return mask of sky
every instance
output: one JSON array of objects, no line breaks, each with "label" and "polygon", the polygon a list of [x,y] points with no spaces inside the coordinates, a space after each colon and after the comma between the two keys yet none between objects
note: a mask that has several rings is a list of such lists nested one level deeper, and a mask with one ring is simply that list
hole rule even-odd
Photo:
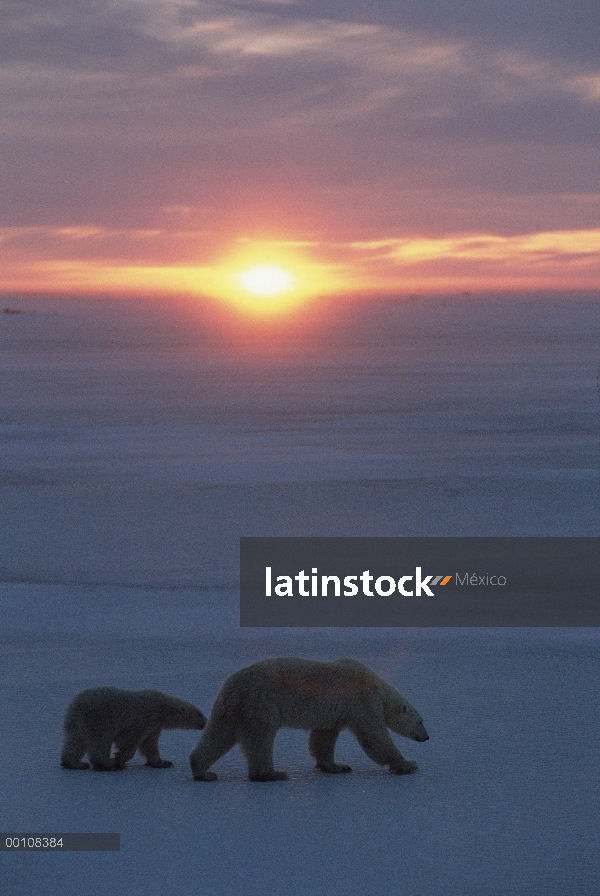
[{"label": "sky", "polygon": [[355,294],[598,288],[600,284],[600,60],[600,6],[596,0],[297,0],[198,2],[194,0],[1,0],[0,64],[3,98],[1,115],[2,201],[0,209],[0,287],[3,291],[138,292],[177,291],[231,297],[239,271],[265,266],[286,271],[298,296],[342,292]]}]

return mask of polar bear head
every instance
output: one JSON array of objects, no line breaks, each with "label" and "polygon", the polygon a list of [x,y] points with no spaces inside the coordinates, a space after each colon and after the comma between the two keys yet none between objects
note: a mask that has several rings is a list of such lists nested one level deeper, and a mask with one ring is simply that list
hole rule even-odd
[{"label": "polar bear head", "polygon": [[171,712],[170,724],[175,728],[201,730],[205,727],[207,721],[205,716],[198,708],[191,704],[184,701],[178,701],[178,704],[173,705]]},{"label": "polar bear head", "polygon": [[415,708],[400,694],[389,686],[382,696],[386,726],[393,731],[400,735],[418,742],[428,741],[429,736],[423,724],[423,720]]},{"label": "polar bear head", "polygon": [[201,711],[191,704],[188,708],[183,708],[177,712],[178,727],[195,730],[201,730],[205,727],[207,719]]},{"label": "polar bear head", "polygon": [[138,692],[142,707],[145,709],[149,716],[157,719],[162,729],[183,729],[202,730],[205,726],[207,720],[203,713],[193,704],[175,697],[153,690],[146,690]]}]

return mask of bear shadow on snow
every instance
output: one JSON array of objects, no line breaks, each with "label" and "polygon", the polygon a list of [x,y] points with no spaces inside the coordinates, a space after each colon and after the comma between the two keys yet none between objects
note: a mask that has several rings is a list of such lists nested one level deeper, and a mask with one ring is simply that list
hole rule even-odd
[{"label": "bear shadow on snow", "polygon": [[[146,764],[155,768],[170,768],[174,763],[160,758],[158,740],[163,729],[185,729],[202,730],[206,722],[205,716],[193,704],[154,690],[131,691],[113,687],[98,687],[85,690],[77,694],[66,709],[63,726],[64,740],[61,758],[61,767],[69,769],[90,769],[90,764],[95,771],[122,770],[138,749],[146,760]],[[80,761],[87,752],[90,763]],[[111,756],[113,743],[116,752]]]},{"label": "bear shadow on snow", "polygon": [[287,780],[286,772],[274,770],[273,748],[277,731],[283,727],[309,730],[309,752],[316,761],[316,768],[327,773],[348,773],[351,767],[334,761],[335,745],[341,730],[350,729],[367,755],[378,765],[387,765],[393,774],[407,774],[417,770],[417,763],[403,758],[390,736],[388,729],[418,742],[429,740],[420,714],[403,696],[366,666],[354,659],[340,659],[334,662],[323,662],[293,657],[283,657],[260,661],[233,674],[224,683],[215,700],[202,738],[190,755],[191,770],[196,781],[215,781],[218,775],[208,770],[213,763],[239,743],[247,762],[249,779],[253,781]]}]

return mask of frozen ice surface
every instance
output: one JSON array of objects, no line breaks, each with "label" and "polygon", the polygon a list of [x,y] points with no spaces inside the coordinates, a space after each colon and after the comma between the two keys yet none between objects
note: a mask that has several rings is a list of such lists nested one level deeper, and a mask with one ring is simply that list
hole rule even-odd
[{"label": "frozen ice surface", "polygon": [[[0,622],[2,831],[113,831],[121,833],[121,853],[0,854],[0,887],[11,896],[86,896],[99,893],[253,896],[424,894],[430,896],[597,896],[600,886],[597,833],[600,828],[600,751],[598,745],[599,631],[581,629],[239,630],[236,543],[240,535],[592,535],[598,534],[597,303],[583,297],[378,303],[368,314],[358,306],[333,307],[300,332],[283,330],[261,346],[192,303],[174,304],[23,299],[23,314],[1,320],[2,362],[0,401]],[[303,732],[281,731],[276,744],[276,764],[290,773],[289,783],[250,784],[237,748],[217,763],[217,784],[194,783],[186,760],[198,733],[163,732],[160,751],[176,763],[171,770],[146,769],[137,756],[123,773],[68,772],[59,768],[62,709],[77,690],[99,684],[160,688],[207,709],[227,674],[261,657],[283,653],[326,658],[355,655],[400,689],[423,714],[431,739],[423,745],[396,738],[404,755],[420,762],[418,774],[395,778],[369,761],[349,734],[341,736],[337,754],[355,768],[352,775],[330,777],[313,771]]]},{"label": "frozen ice surface", "polygon": [[[63,613],[72,620],[60,634],[45,636],[30,623],[4,639],[2,658],[3,828],[21,831],[120,831],[120,854],[2,855],[7,893],[23,896],[35,893],[91,896],[101,889],[138,894],[364,894],[536,894],[597,893],[599,883],[597,846],[600,788],[598,728],[599,633],[569,630],[451,630],[244,632],[240,638],[229,624],[196,626],[183,635],[165,625],[160,636],[153,615],[179,616],[182,595],[158,595],[148,620],[114,638],[110,615],[114,602],[107,601],[107,632],[91,635],[73,592],[63,594]],[[332,658],[349,653],[362,659],[404,692],[423,714],[432,740],[424,745],[398,739],[404,755],[421,763],[415,776],[394,777],[370,762],[349,734],[341,736],[337,756],[354,766],[352,776],[329,776],[313,771],[304,732],[281,732],[276,743],[276,766],[288,770],[291,781],[267,785],[248,783],[242,758],[237,749],[219,761],[217,784],[194,783],[186,759],[197,737],[194,732],[163,732],[161,752],[176,762],[174,769],[148,770],[137,757],[123,773],[66,772],[58,767],[61,712],[75,691],[100,682],[136,688],[151,685],[193,701],[206,711],[223,677],[235,669],[266,655],[289,654]],[[51,620],[56,611],[56,585],[49,601],[33,593],[42,617]],[[13,616],[28,596],[23,590],[12,606]],[[122,623],[143,609],[136,602]]]}]

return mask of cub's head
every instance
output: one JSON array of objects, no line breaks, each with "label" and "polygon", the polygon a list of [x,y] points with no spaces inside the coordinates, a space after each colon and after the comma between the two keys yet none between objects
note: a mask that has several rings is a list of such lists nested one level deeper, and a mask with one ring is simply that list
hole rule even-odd
[{"label": "cub's head", "polygon": [[415,708],[398,693],[395,700],[388,702],[384,700],[384,707],[385,719],[387,727],[400,735],[419,742],[423,742],[428,740],[429,736],[423,724],[423,720]]},{"label": "cub's head", "polygon": [[188,717],[188,721],[187,728],[195,730],[201,730],[205,727],[207,720],[203,713],[197,708],[192,706],[191,711]]},{"label": "cub's head", "polygon": [[184,729],[201,730],[205,727],[207,719],[200,710],[190,703],[184,701],[180,701],[181,705],[177,707],[173,727]]}]

